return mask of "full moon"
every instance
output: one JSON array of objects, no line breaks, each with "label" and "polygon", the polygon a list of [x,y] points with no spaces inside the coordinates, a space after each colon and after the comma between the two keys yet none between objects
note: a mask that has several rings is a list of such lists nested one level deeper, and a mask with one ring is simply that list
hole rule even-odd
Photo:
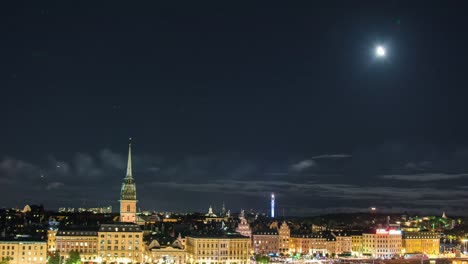
[{"label": "full moon", "polygon": [[386,51],[384,47],[382,46],[377,46],[375,50],[376,56],[379,57],[385,57],[386,53]]}]

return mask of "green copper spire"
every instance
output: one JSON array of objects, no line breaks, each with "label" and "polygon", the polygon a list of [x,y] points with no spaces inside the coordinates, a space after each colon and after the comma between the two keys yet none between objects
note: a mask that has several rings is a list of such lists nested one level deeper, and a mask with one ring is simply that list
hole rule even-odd
[{"label": "green copper spire", "polygon": [[131,150],[131,139],[130,137],[129,150],[128,156],[127,171],[126,176],[123,181],[121,191],[121,200],[136,200],[136,188],[134,180],[132,173],[132,169]]},{"label": "green copper spire", "polygon": [[132,167],[131,150],[131,140],[133,139],[129,138],[129,147],[128,154],[127,171],[126,178],[132,178]]}]

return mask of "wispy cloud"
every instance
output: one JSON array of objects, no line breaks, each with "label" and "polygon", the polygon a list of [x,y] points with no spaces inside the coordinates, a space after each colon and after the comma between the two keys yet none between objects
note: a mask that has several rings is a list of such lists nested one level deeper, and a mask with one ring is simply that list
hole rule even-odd
[{"label": "wispy cloud", "polygon": [[325,155],[320,155],[312,157],[312,159],[337,159],[346,158],[350,158],[353,156],[349,154],[323,154]]},{"label": "wispy cloud", "polygon": [[318,166],[317,165],[317,164],[314,160],[310,159],[306,160],[303,160],[299,162],[292,165],[291,164],[291,169],[294,171],[298,172],[303,171],[310,168]]},{"label": "wispy cloud", "polygon": [[414,171],[424,171],[430,169],[432,164],[428,161],[422,161],[420,162],[408,162],[405,166],[406,169]]},{"label": "wispy cloud", "polygon": [[457,179],[468,177],[468,173],[457,174],[435,173],[422,173],[418,174],[409,174],[387,175],[382,175],[381,178],[386,179],[405,181],[423,182],[438,181]]},{"label": "wispy cloud", "polygon": [[54,190],[62,188],[64,185],[63,183],[59,182],[53,182],[49,183],[46,187],[46,190]]}]

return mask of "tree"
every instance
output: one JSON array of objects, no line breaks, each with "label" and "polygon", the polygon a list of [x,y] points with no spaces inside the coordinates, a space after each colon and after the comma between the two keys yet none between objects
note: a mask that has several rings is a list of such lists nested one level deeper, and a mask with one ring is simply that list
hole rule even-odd
[{"label": "tree", "polygon": [[81,264],[81,260],[79,252],[75,251],[70,251],[69,254],[69,256],[65,263],[66,264]]},{"label": "tree", "polygon": [[258,254],[256,256],[255,254],[255,259],[257,263],[263,263],[261,264],[268,263],[270,262],[270,257],[268,256],[262,256]]},{"label": "tree", "polygon": [[1,259],[0,264],[9,264],[11,260],[11,258],[9,257],[2,257],[2,261]]},{"label": "tree", "polygon": [[47,263],[50,264],[60,264],[60,255],[58,251],[55,251],[52,256],[50,256]]}]

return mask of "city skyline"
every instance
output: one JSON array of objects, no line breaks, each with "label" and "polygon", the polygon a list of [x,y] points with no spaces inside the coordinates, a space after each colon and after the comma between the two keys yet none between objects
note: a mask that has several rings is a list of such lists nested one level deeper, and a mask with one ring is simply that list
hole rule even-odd
[{"label": "city skyline", "polygon": [[422,6],[402,1],[382,2],[362,1],[359,8],[352,3],[328,1],[324,3],[253,4],[248,8],[220,3],[213,5],[153,3],[145,7],[100,3],[76,5],[69,3],[4,3],[1,30],[5,40],[0,43],[2,100],[0,110],[4,115],[0,132],[0,207],[22,207],[26,204],[44,204],[46,208],[111,206],[119,209],[119,195],[127,164],[127,138],[133,137],[133,175],[138,189],[138,208],[145,210],[188,212],[219,208],[224,201],[232,213],[251,209],[270,214],[271,194],[275,193],[275,216],[287,215],[304,216],[324,213],[364,211],[371,207],[390,212],[414,211],[432,214],[465,215],[468,202],[468,126],[465,121],[468,110],[465,98],[467,43],[465,13],[466,3],[443,3],[428,1]]}]

